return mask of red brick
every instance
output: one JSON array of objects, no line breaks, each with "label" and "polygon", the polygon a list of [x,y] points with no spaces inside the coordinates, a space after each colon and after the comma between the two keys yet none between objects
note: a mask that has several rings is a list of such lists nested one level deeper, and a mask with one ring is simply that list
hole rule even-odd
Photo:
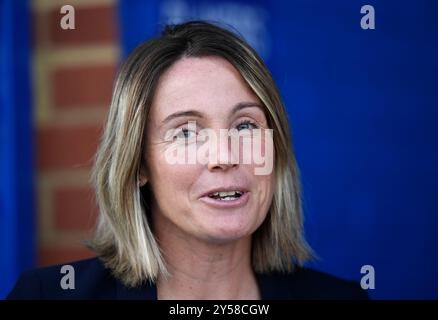
[{"label": "red brick", "polygon": [[77,246],[59,247],[54,246],[49,247],[45,247],[39,248],[38,257],[38,266],[48,266],[50,265],[67,263],[96,256],[94,252],[88,249],[84,246],[80,246],[79,243]]},{"label": "red brick", "polygon": [[91,167],[93,158],[96,151],[101,132],[99,127],[80,127],[56,127],[42,128],[38,130],[37,153],[38,165],[39,169],[54,169]]},{"label": "red brick", "polygon": [[93,196],[94,194],[92,190],[88,188],[68,188],[64,187],[54,190],[55,226],[57,229],[66,230],[91,230],[94,225],[95,219],[97,215],[97,206],[95,205]]},{"label": "red brick", "polygon": [[117,11],[115,7],[111,6],[102,6],[79,8],[74,6],[75,8],[75,29],[69,29],[65,30],[60,27],[61,18],[65,15],[60,13],[60,6],[49,13],[49,33],[52,44],[56,46],[81,45],[86,45],[100,43],[111,43],[118,42],[118,32]]},{"label": "red brick", "polygon": [[92,65],[94,66],[67,67],[56,69],[51,76],[54,107],[59,107],[96,106],[109,106],[111,99],[113,82],[117,68],[113,65]]}]

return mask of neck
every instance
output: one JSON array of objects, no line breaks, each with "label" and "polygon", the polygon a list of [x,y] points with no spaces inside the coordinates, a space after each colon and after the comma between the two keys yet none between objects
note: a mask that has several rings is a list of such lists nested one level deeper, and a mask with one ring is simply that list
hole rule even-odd
[{"label": "neck", "polygon": [[260,296],[255,275],[251,266],[251,236],[229,243],[223,244],[211,243],[188,236],[169,222],[160,221],[154,225],[155,233],[164,255],[170,276],[166,277],[159,275],[157,282],[157,299],[259,299]]}]

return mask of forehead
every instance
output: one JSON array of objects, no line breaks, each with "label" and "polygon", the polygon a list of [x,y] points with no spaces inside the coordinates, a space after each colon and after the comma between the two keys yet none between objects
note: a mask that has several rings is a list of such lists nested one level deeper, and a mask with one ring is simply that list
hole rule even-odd
[{"label": "forehead", "polygon": [[191,57],[183,58],[174,63],[160,78],[155,94],[152,107],[157,115],[161,118],[173,112],[188,109],[198,109],[204,112],[210,111],[215,112],[231,108],[236,104],[242,101],[251,101],[258,102],[259,100],[233,65],[223,58],[217,57]]}]

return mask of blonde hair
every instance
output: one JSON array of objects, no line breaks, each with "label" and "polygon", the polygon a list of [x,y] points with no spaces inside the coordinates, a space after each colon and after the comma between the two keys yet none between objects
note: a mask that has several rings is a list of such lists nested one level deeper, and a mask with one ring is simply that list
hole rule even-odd
[{"label": "blonde hair", "polygon": [[218,56],[227,60],[236,68],[265,106],[269,126],[274,130],[274,149],[276,155],[274,165],[275,188],[272,202],[266,219],[252,237],[252,266],[255,272],[260,273],[275,271],[290,272],[296,264],[301,264],[311,256],[311,250],[303,237],[303,221],[301,207],[299,173],[294,154],[286,113],[277,88],[266,66],[256,52],[239,36],[221,27],[202,21],[192,21],[183,24],[167,26],[161,35],[140,45],[129,56],[122,66],[116,80],[110,109],[106,125],[94,163],[92,179],[100,212],[94,237],[91,246],[117,278],[121,279],[125,285],[136,286],[147,280],[155,281],[159,273],[167,274],[166,265],[157,242],[151,229],[149,203],[150,191],[147,186],[139,188],[138,179],[141,168],[148,165],[142,162],[145,144],[145,127],[158,79],[170,66],[182,57]]}]

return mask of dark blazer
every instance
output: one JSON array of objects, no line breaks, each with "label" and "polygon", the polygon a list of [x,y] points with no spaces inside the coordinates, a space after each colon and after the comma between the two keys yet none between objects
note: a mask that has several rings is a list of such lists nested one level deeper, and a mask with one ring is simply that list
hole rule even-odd
[{"label": "dark blazer", "polygon": [[[61,272],[61,265],[37,269],[23,273],[6,299],[130,299],[157,299],[156,286],[150,283],[134,288],[129,288],[125,286],[111,274],[110,270],[106,269],[98,257],[67,264],[74,266],[75,276],[75,288],[63,290],[61,286],[61,278],[66,275]],[[340,279],[325,273],[306,268],[297,268],[292,274],[256,274],[262,298],[264,299],[368,299],[367,292],[361,289],[357,283]]]}]

